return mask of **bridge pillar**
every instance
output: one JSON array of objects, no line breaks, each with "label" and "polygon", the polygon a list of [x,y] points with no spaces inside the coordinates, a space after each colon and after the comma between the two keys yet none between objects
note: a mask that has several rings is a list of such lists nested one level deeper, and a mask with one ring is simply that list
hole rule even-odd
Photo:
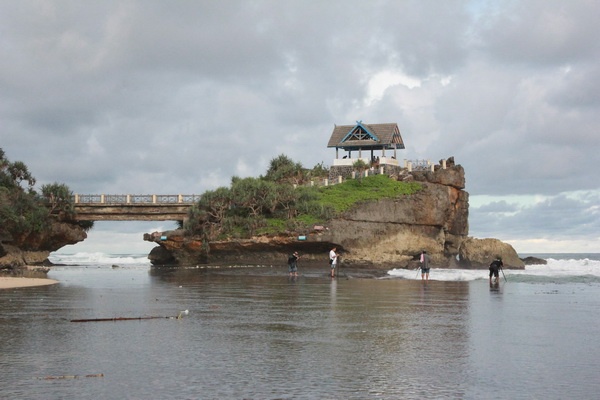
[{"label": "bridge pillar", "polygon": [[132,195],[128,194],[126,199],[126,203],[129,204],[131,203],[131,196]]},{"label": "bridge pillar", "polygon": [[178,197],[178,201],[179,203],[183,203],[183,195],[179,194]]},{"label": "bridge pillar", "polygon": [[152,195],[152,203],[155,204],[157,203],[157,197],[156,195]]},{"label": "bridge pillar", "polygon": [[104,204],[105,202],[105,196],[106,195],[102,194],[101,195],[100,203]]}]

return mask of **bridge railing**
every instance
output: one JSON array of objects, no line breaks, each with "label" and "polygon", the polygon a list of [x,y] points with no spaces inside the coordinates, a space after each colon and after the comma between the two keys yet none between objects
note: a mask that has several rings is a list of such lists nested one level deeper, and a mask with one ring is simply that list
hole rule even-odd
[{"label": "bridge railing", "polygon": [[103,194],[74,194],[73,199],[75,204],[105,204],[109,205],[124,204],[192,204],[196,202],[200,199],[201,195],[155,195],[143,195],[129,194],[125,195]]}]

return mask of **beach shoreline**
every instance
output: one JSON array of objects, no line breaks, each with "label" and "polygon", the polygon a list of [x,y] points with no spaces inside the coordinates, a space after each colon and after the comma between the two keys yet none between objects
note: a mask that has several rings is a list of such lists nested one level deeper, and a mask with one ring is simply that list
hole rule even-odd
[{"label": "beach shoreline", "polygon": [[12,277],[6,276],[0,276],[0,290],[5,289],[16,289],[21,288],[42,286],[51,285],[59,283],[59,281],[53,279],[43,278]]}]

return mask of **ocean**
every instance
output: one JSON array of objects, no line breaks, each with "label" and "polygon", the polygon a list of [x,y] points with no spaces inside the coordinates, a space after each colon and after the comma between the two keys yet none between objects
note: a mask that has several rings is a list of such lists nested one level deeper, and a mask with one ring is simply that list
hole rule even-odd
[{"label": "ocean", "polygon": [[[129,254],[76,253],[51,255],[51,261],[57,264],[47,275],[61,283],[43,287],[0,290],[0,386],[0,398],[37,399],[375,399],[595,399],[600,390],[597,373],[600,368],[600,254],[528,254],[549,260],[547,265],[527,266],[525,270],[504,270],[506,279],[498,285],[489,285],[486,270],[431,270],[431,282],[423,283],[415,271],[394,269],[381,279],[361,279],[341,275],[331,280],[327,268],[303,270],[300,262],[298,279],[288,277],[286,265],[152,269],[145,255]],[[101,322],[71,322],[81,320],[113,320]]]},{"label": "ocean", "polygon": [[[529,265],[523,270],[502,269],[507,280],[514,282],[528,282],[532,283],[553,282],[600,282],[600,253],[527,253],[519,256],[523,258],[531,256],[547,260],[547,265]],[[430,279],[445,281],[471,281],[489,278],[489,270],[441,269],[432,268],[430,272]],[[408,279],[415,279],[415,272],[403,269],[392,269],[387,273],[391,276]]]}]

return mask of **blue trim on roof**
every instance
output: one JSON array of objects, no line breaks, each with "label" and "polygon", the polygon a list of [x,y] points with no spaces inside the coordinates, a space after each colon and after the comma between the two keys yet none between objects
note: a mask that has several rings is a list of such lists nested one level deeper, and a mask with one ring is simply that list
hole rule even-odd
[{"label": "blue trim on roof", "polygon": [[363,129],[373,140],[378,141],[380,141],[379,140],[375,134],[374,134],[362,124],[362,121],[356,121],[357,123],[345,136],[340,142],[341,143],[345,142],[349,136],[351,136],[354,131],[359,127]]}]

